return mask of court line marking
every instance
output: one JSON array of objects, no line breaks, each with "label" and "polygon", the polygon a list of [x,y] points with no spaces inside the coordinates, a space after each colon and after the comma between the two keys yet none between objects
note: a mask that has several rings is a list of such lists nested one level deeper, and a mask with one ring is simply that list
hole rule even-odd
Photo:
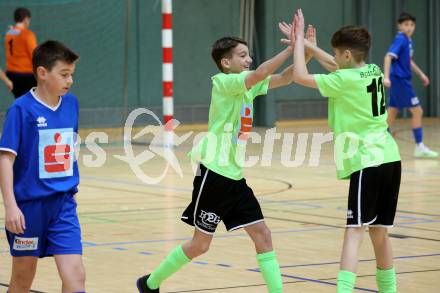
[{"label": "court line marking", "polygon": [[[308,278],[291,275],[285,274],[281,274],[283,277],[296,279],[301,280],[303,280],[309,282],[317,283],[327,285],[337,286],[337,283],[333,282],[325,281],[324,280]],[[355,287],[353,288],[359,291],[370,292],[377,292],[379,291],[371,289],[359,287]]]},{"label": "court line marking", "polygon": [[[299,280],[295,282],[283,282],[283,284],[295,283],[302,282],[310,282],[322,284],[327,285],[337,286],[337,283],[328,281],[331,280],[335,280],[335,278],[328,278],[316,279],[303,277],[287,274],[282,274],[281,273],[282,277],[294,279]],[[216,290],[223,289],[234,289],[239,288],[250,287],[265,286],[265,284],[260,284],[256,285],[252,285],[240,286],[217,288],[197,289],[193,290],[175,291],[169,293],[188,292],[195,292]],[[403,259],[436,256],[440,256],[440,252],[436,254],[414,255],[409,256],[405,256],[395,257],[395,259]],[[428,272],[439,271],[440,269],[428,269],[430,270],[414,271],[396,272],[396,274],[405,274],[423,272]],[[378,292],[377,290],[366,288],[358,287],[353,288],[359,291],[370,292]],[[328,262],[330,263],[312,264],[310,265],[338,264],[340,262]],[[260,271],[257,267],[256,269],[247,269],[247,271],[260,273]],[[204,261],[200,261],[195,263],[197,264],[208,265],[210,264]],[[370,277],[376,275],[360,275],[356,277]],[[295,265],[294,267],[305,266],[309,266],[306,264],[302,265]],[[280,266],[280,268],[292,267],[293,266]],[[370,261],[370,259],[360,260],[361,261]],[[231,268],[230,264],[227,268]],[[371,259],[372,260],[376,259]]]},{"label": "court line marking", "polygon": [[425,216],[440,217],[440,214],[434,214],[418,212],[414,211],[400,210],[398,209],[397,211],[401,213],[410,214],[421,215]]},{"label": "court line marking", "polygon": [[[47,292],[34,290],[31,289],[30,292],[33,293],[45,293]],[[9,284],[1,283],[0,282],[0,286],[2,286],[8,288],[9,288]]]},{"label": "court line marking", "polygon": [[[344,229],[347,227],[341,226],[319,223],[304,221],[286,218],[282,218],[266,216],[264,218],[271,219],[282,221],[292,222],[306,224],[311,224],[320,226],[331,227],[340,229]],[[410,238],[429,241],[433,241],[440,242],[440,239],[438,239],[408,235],[393,233],[389,233],[390,238],[391,237],[396,237],[403,236],[406,238]],[[436,222],[440,222],[440,221],[434,220],[426,220],[426,221],[419,222],[421,221],[415,222],[409,222],[395,223],[394,225],[396,226],[403,227],[407,225]]]},{"label": "court line marking", "polygon": [[[173,242],[187,240],[191,240],[192,236],[190,237],[184,237],[164,239],[139,240],[137,241],[115,242],[93,243],[95,242],[83,242],[85,248],[88,247],[116,246],[127,245],[147,243],[154,243]],[[331,230],[335,228],[331,227],[332,228],[324,227],[326,228],[319,227],[321,228],[299,229],[286,230],[276,231],[272,231],[272,234],[285,234],[303,232],[310,232]],[[248,237],[248,234],[244,233],[240,233],[238,234],[231,234],[215,235],[215,239],[229,238],[233,238]]]},{"label": "court line marking", "polygon": [[[403,142],[410,144],[414,144],[414,140],[407,138],[403,136],[397,135],[406,132],[410,133],[410,128],[399,128],[399,129],[394,131],[395,135],[395,138],[398,139]],[[429,124],[427,125],[423,125],[424,130],[425,129],[434,128],[436,127],[435,123],[434,125]],[[440,145],[430,143],[430,146],[439,147],[440,147]],[[436,122],[435,120],[434,123]]]},{"label": "court line marking", "polygon": [[[160,189],[168,191],[187,192],[192,192],[192,188],[181,188],[168,185],[153,184],[153,185],[138,182],[134,181],[130,181],[117,179],[107,178],[93,176],[89,176],[83,175],[85,176],[81,176],[81,179],[90,180],[98,182],[111,183],[115,183],[123,185],[136,186],[144,187],[145,188],[149,188]],[[247,178],[253,178],[260,179],[272,182],[274,181],[285,185],[285,187],[283,188],[259,194],[260,196],[264,196],[283,192],[292,189],[293,184],[287,181],[275,178],[270,178],[258,176],[247,176]],[[81,185],[91,187],[95,186],[82,183]],[[101,187],[108,189],[116,189],[118,188]],[[194,177],[194,174],[191,175]]]},{"label": "court line marking", "polygon": [[[171,242],[189,240],[193,237],[178,237],[180,238],[160,239],[140,240],[136,241],[116,242],[107,242],[101,243],[87,242],[83,242],[83,244],[86,244],[85,247],[90,247],[113,246],[128,245],[146,243],[156,243]],[[340,226],[300,221],[288,219],[266,217],[264,218],[296,222],[306,224],[312,224],[326,227],[324,228],[294,229],[273,231],[272,230],[272,234],[286,234],[304,232],[326,231],[336,229],[344,229],[345,227]],[[216,235],[215,238],[218,239],[227,238],[248,237],[247,233],[241,233],[237,234],[230,234]],[[408,235],[404,235],[404,236],[417,239],[424,240],[440,241],[436,239],[431,239]],[[405,223],[408,225],[412,223]]]},{"label": "court line marking", "polygon": [[[339,261],[334,261],[330,262],[312,263],[307,264],[289,265],[285,265],[279,267],[281,268],[286,268],[301,267],[318,266],[335,264],[339,264],[341,262]],[[428,254],[414,255],[410,255],[394,257],[393,259],[408,259],[426,257],[440,256],[440,253],[436,253],[432,254]],[[368,258],[370,259],[362,259],[358,261],[360,262],[367,262],[374,261],[377,259],[373,258]],[[255,268],[251,270],[258,270],[258,268]]]}]

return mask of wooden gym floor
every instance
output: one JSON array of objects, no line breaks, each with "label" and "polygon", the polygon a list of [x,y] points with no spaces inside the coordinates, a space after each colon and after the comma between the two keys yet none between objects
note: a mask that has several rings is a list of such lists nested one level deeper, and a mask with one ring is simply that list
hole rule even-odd
[{"label": "wooden gym floor", "polygon": [[[108,159],[101,168],[84,167],[84,156],[90,153],[83,147],[79,156],[81,181],[78,197],[78,212],[82,227],[84,247],[84,261],[87,273],[87,292],[136,292],[135,283],[137,277],[151,271],[172,248],[191,237],[193,229],[180,221],[180,215],[191,199],[193,174],[186,154],[192,144],[192,137],[174,151],[184,172],[181,178],[173,169],[169,169],[165,178],[157,184],[149,185],[138,179],[126,163],[112,156],[123,154],[122,144],[110,144],[104,147]],[[284,292],[334,292],[345,221],[348,181],[336,181],[332,142],[323,146],[319,166],[309,166],[308,154],[302,166],[289,168],[281,165],[281,144],[278,139],[275,145],[271,167],[258,165],[245,169],[245,175],[261,204],[266,221],[272,232],[274,244],[283,275]],[[402,185],[394,228],[390,229],[394,251],[399,293],[427,292],[438,292],[440,284],[440,160],[416,159],[412,156],[413,149],[412,134],[408,122],[400,121],[394,129],[401,152],[403,165]],[[221,223],[209,252],[189,264],[162,285],[161,292],[221,292],[228,293],[251,292],[266,292],[262,277],[256,270],[257,266],[253,245],[243,230],[227,233]],[[366,234],[360,253],[356,292],[376,292],[374,252]],[[60,292],[60,281],[52,258],[40,259],[32,290],[42,292]],[[329,133],[324,120],[317,121],[285,122],[277,124],[278,133]],[[0,235],[0,292],[6,292],[10,273],[11,260],[4,231]],[[427,120],[425,128],[425,144],[440,152],[440,119]],[[166,163],[158,156],[142,165],[142,170],[149,176],[161,175]],[[252,144],[249,154],[261,155],[262,145]],[[185,126],[182,130],[203,130],[206,126]],[[138,145],[134,147],[136,153],[142,152],[147,146]],[[0,209],[0,219],[4,221],[4,209]],[[266,129],[256,129],[261,135]],[[310,151],[310,136],[307,150]]]}]

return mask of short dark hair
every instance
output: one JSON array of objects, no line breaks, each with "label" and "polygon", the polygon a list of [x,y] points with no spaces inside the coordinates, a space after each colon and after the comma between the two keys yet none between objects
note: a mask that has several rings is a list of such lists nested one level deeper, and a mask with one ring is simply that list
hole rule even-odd
[{"label": "short dark hair", "polygon": [[415,24],[416,22],[416,17],[406,12],[402,12],[399,17],[397,21],[399,25],[400,24],[404,22],[409,20],[414,22]]},{"label": "short dark hair", "polygon": [[231,51],[240,44],[246,45],[247,47],[247,42],[240,38],[236,37],[223,37],[214,42],[212,46],[212,48],[211,55],[213,59],[220,71],[224,72],[224,70],[221,64],[221,60],[226,57],[229,58],[231,57]]},{"label": "short dark hair", "polygon": [[359,62],[364,60],[367,58],[371,44],[371,36],[369,32],[366,27],[352,26],[353,25],[343,27],[339,30],[333,34],[331,42],[332,47],[340,49],[347,49],[351,51],[356,61]]},{"label": "short dark hair", "polygon": [[48,40],[35,48],[32,55],[32,62],[34,74],[36,74],[38,66],[41,66],[45,68],[49,71],[54,67],[57,61],[61,61],[70,64],[74,63],[79,57],[79,56],[68,48],[63,44],[57,41],[52,40]]},{"label": "short dark hair", "polygon": [[31,18],[31,13],[29,9],[22,7],[18,7],[14,12],[14,20],[16,23],[21,22],[27,17]]}]

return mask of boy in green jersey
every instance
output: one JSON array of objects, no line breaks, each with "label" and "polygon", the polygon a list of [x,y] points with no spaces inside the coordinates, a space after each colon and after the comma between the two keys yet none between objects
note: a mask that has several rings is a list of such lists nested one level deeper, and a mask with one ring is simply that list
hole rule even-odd
[{"label": "boy in green jersey", "polygon": [[[292,64],[279,74],[272,74],[291,56],[293,48],[289,46],[272,58],[262,64],[254,71],[249,70],[252,62],[246,42],[241,39],[233,37],[225,37],[216,41],[212,48],[212,58],[221,72],[212,77],[212,96],[209,113],[208,133],[193,149],[190,155],[193,161],[199,163],[198,175],[194,177],[192,200],[181,217],[182,221],[195,227],[192,239],[175,248],[150,275],[143,276],[136,281],[139,292],[158,292],[161,283],[193,259],[207,252],[218,224],[223,221],[228,231],[244,228],[254,243],[259,266],[269,292],[282,292],[282,282],[279,265],[272,246],[271,232],[265,223],[260,206],[252,190],[247,184],[242,174],[243,160],[246,142],[252,127],[253,117],[253,101],[256,96],[266,94],[269,89],[285,86],[292,82]],[[280,23],[280,28],[283,32],[289,27]]]},{"label": "boy in green jersey", "polygon": [[293,76],[294,82],[304,86],[318,89],[322,95],[329,98],[329,123],[334,132],[335,148],[335,157],[338,179],[350,179],[347,218],[340,268],[337,281],[337,293],[352,292],[355,284],[359,248],[365,231],[365,226],[369,226],[369,233],[375,251],[377,268],[376,279],[380,293],[396,292],[396,279],[394,270],[391,244],[387,229],[393,225],[400,185],[401,169],[400,157],[397,145],[387,130],[387,116],[383,83],[383,74],[378,66],[365,63],[371,43],[370,33],[364,28],[352,26],[343,27],[333,35],[331,43],[335,53],[334,58],[316,47],[308,45],[316,59],[333,73],[309,75],[304,58],[304,19],[300,9],[295,16],[291,39],[295,43]]}]

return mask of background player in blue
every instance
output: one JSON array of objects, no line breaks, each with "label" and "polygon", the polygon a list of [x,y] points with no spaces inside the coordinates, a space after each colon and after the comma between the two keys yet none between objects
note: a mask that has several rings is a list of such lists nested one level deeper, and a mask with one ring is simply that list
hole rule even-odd
[{"label": "background player in blue", "polygon": [[37,81],[37,86],[16,100],[8,110],[0,142],[0,186],[4,201],[6,231],[12,257],[12,273],[8,293],[29,292],[36,270],[38,257],[54,256],[58,271],[62,281],[62,292],[85,292],[85,274],[82,258],[81,232],[76,211],[76,202],[74,197],[79,181],[78,167],[74,157],[74,146],[78,125],[78,103],[76,97],[68,93],[73,81],[72,77],[75,69],[75,61],[79,58],[76,54],[59,42],[47,41],[36,48],[33,54],[33,68]]},{"label": "background player in blue", "polygon": [[394,40],[385,57],[384,64],[384,85],[390,88],[390,97],[388,111],[388,124],[390,129],[394,121],[399,110],[408,108],[412,115],[411,124],[416,145],[414,153],[415,157],[425,157],[434,158],[438,156],[437,152],[431,150],[423,144],[423,132],[422,123],[423,111],[418,98],[411,84],[412,70],[419,76],[425,86],[429,85],[429,79],[417,65],[412,58],[413,54],[413,44],[411,38],[415,30],[416,18],[408,13],[402,13],[398,20],[398,29],[399,31]]}]

